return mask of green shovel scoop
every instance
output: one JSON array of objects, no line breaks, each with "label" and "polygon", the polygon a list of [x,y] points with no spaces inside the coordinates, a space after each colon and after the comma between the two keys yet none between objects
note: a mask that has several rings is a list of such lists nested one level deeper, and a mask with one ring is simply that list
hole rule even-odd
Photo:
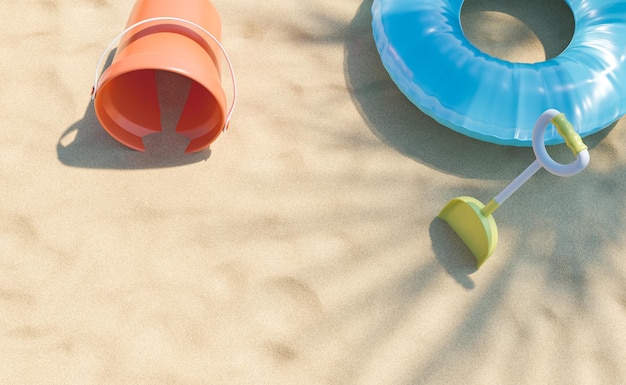
[{"label": "green shovel scoop", "polygon": [[[532,139],[532,145],[536,160],[529,166],[494,198],[485,205],[475,198],[463,196],[452,199],[441,211],[437,216],[447,222],[473,253],[476,259],[478,268],[484,263],[495,250],[498,239],[498,233],[496,224],[492,214],[497,208],[538,171],[543,167],[552,174],[564,177],[575,175],[585,169],[589,162],[589,155],[587,147],[583,142],[581,138],[574,130],[571,123],[566,119],[565,115],[554,109],[550,109],[541,114],[535,124]],[[561,164],[553,160],[547,152],[544,141],[544,133],[551,122],[577,158],[570,164]]]}]

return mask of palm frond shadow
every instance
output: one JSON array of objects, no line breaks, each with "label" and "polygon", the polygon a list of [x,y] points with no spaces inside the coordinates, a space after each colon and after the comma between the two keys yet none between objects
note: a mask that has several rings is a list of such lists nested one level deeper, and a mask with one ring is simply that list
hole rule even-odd
[{"label": "palm frond shadow", "polygon": [[[485,349],[498,349],[499,342],[484,343],[483,336],[497,334],[498,322],[511,317],[521,318],[523,323],[532,322],[534,308],[527,314],[513,312],[507,305],[507,299],[516,296],[515,288],[524,285],[525,276],[535,271],[534,282],[544,301],[536,306],[552,323],[550,327],[566,328],[569,317],[575,314],[589,314],[567,333],[582,333],[582,329],[595,329],[592,313],[600,298],[589,275],[600,271],[616,283],[624,279],[612,248],[622,241],[626,223],[620,215],[626,208],[626,202],[619,194],[609,193],[625,189],[626,169],[623,164],[609,161],[602,151],[616,151],[604,138],[620,135],[618,128],[626,127],[626,122],[618,121],[599,133],[584,139],[592,151],[592,166],[594,157],[601,158],[602,167],[591,167],[574,178],[559,178],[542,171],[533,177],[532,184],[513,196],[497,214],[503,251],[495,253],[486,264],[498,262],[498,275],[489,282],[477,282],[474,277],[473,257],[444,222],[433,219],[428,230],[432,243],[432,255],[436,263],[466,291],[478,288],[482,293],[469,302],[457,328],[449,331],[446,337],[430,347],[427,359],[419,363],[406,362],[405,372],[397,375],[403,381],[389,382],[410,384],[451,383],[467,380],[473,384],[481,381],[463,377],[463,371],[470,368],[480,371],[490,365],[476,355]],[[505,147],[479,142],[455,133],[439,125],[408,102],[390,79],[381,63],[373,41],[371,27],[371,0],[366,0],[361,5],[346,32],[344,70],[347,84],[354,102],[371,131],[383,142],[419,163],[462,179],[454,191],[441,187],[440,196],[472,195],[485,202],[496,194],[534,159],[531,149]],[[387,293],[386,327],[398,328],[409,310],[419,306],[423,289],[427,289],[438,269],[435,265],[422,274],[398,276],[398,281],[419,278],[421,282],[407,299],[407,290],[396,287],[372,289]],[[371,330],[355,349],[363,358],[356,365],[358,370],[377,355],[376,347],[385,344],[393,331]],[[525,359],[506,367],[511,377],[537,369],[542,364],[531,357],[533,351],[524,351]],[[566,357],[577,353],[570,343],[555,336],[550,342],[564,351]],[[551,154],[557,161],[568,162],[569,151],[561,145],[550,149]],[[351,314],[369,311],[365,305],[361,308],[346,307],[335,319],[349,319]],[[596,348],[605,352],[611,362],[618,364],[609,352],[620,348],[618,344],[608,347],[597,342]],[[577,372],[564,360],[558,360],[554,372]],[[604,324],[593,333],[604,337],[615,331],[610,324]],[[520,338],[529,338],[527,329],[520,326]],[[503,351],[508,358],[516,357],[516,351]],[[472,179],[486,182],[478,189]],[[509,378],[503,371],[499,378]],[[541,345],[542,340],[531,343]]]}]

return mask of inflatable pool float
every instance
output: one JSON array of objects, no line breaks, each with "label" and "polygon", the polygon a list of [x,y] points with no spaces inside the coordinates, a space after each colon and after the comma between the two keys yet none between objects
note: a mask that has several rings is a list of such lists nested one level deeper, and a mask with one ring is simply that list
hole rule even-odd
[{"label": "inflatable pool float", "polygon": [[[372,8],[372,23],[374,39],[383,64],[398,87],[418,108],[441,124],[470,137],[498,144],[531,147],[534,119],[544,111],[553,107],[563,112],[581,138],[600,131],[621,117],[626,111],[626,3],[622,0],[593,0],[581,1],[565,0],[571,9],[575,20],[575,29],[571,43],[563,52],[553,59],[537,63],[514,63],[490,56],[476,48],[465,36],[461,27],[460,16],[463,0],[374,0]],[[555,144],[564,141],[552,125],[545,133],[545,144]]]}]

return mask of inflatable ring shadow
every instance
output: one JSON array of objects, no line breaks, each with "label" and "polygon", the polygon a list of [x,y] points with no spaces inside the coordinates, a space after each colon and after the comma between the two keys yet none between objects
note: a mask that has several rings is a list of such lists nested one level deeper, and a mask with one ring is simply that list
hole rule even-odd
[{"label": "inflatable ring shadow", "polygon": [[[566,49],[573,36],[573,32],[575,27],[575,21],[570,7],[562,0],[554,0],[550,1],[542,0],[526,0],[526,6],[520,7],[517,3],[496,1],[495,0],[485,1],[472,1],[466,0],[463,4],[462,15],[470,15],[482,12],[497,12],[513,16],[531,29],[543,46],[546,59],[556,57]],[[538,3],[543,3],[548,13],[537,13],[536,8]],[[544,28],[547,22],[552,24],[551,28]],[[564,36],[569,38],[567,42],[564,41]]]},{"label": "inflatable ring shadow", "polygon": [[[365,0],[358,9],[348,28],[344,49],[344,75],[354,103],[371,131],[383,142],[416,161],[443,172],[473,179],[510,179],[518,174],[534,156],[529,148],[499,145],[477,140],[458,133],[438,123],[420,110],[406,98],[389,76],[382,63],[373,38],[371,8],[374,0]],[[617,125],[617,121],[605,129],[584,139],[585,143],[592,149]],[[569,150],[564,146],[555,146],[550,149],[556,160],[562,152],[566,157]],[[509,165],[502,170],[505,163]]]},{"label": "inflatable ring shadow", "polygon": [[[106,132],[97,119],[94,108],[94,102],[90,100],[83,117],[65,130],[57,142],[57,156],[60,162],[71,167],[102,169],[143,169],[176,167],[208,160],[212,150],[208,149],[190,154],[183,153],[189,140],[177,134],[164,131],[145,137],[146,151],[141,152],[130,149],[116,141]],[[102,71],[110,66],[115,53],[115,49],[109,55]]]}]

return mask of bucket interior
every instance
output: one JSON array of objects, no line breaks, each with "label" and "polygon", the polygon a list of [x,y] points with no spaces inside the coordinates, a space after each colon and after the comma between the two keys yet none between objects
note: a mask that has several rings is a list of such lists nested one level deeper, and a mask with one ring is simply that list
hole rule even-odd
[{"label": "bucket interior", "polygon": [[132,148],[142,151],[146,148],[143,137],[164,131],[174,131],[187,139],[185,152],[195,152],[207,147],[220,133],[225,120],[224,111],[215,95],[201,84],[185,76],[169,71],[150,69],[142,69],[121,74],[111,79],[98,91],[96,109],[103,126],[115,139]]}]

